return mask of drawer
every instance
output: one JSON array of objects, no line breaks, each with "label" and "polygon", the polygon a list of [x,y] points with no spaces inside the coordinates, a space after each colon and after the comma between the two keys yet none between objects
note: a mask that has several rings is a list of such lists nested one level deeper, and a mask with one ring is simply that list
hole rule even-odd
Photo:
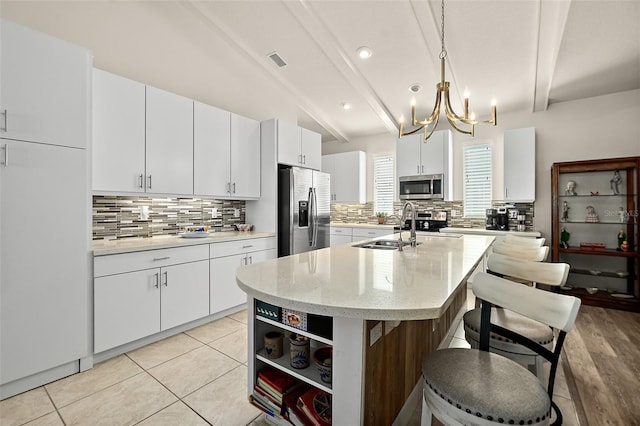
[{"label": "drawer", "polygon": [[268,237],[264,238],[245,239],[236,241],[213,243],[210,244],[210,258],[214,258],[238,254],[273,249],[277,248],[276,237]]},{"label": "drawer", "polygon": [[166,266],[209,259],[209,244],[203,244],[186,247],[153,250],[129,253],[94,257],[94,277],[98,277]]},{"label": "drawer", "polygon": [[356,241],[356,238],[374,238],[383,236],[387,235],[391,235],[394,233],[393,229],[369,229],[371,228],[355,229],[354,227],[353,233],[354,241]]},{"label": "drawer", "polygon": [[351,236],[353,232],[353,228],[343,227],[330,227],[330,234],[333,235],[342,235]]}]

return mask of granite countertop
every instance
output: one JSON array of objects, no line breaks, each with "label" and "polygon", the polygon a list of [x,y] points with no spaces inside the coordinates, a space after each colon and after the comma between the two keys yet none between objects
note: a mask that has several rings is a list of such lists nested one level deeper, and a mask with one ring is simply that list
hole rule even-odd
[{"label": "granite countertop", "polygon": [[[454,293],[474,269],[496,237],[489,236],[461,235],[457,237],[439,234],[418,236],[417,241],[423,243],[414,248],[407,247],[402,251],[369,249],[353,247],[356,242],[275,259],[240,267],[237,271],[236,280],[240,288],[251,296],[272,304],[319,315],[378,320],[410,320],[439,318],[452,302]],[[404,232],[403,237],[408,240],[408,232]],[[389,239],[390,235],[376,239]]]},{"label": "granite countertop", "polygon": [[94,256],[99,256],[151,250],[214,243],[256,238],[276,237],[275,232],[242,232],[230,231],[228,232],[214,232],[203,238],[185,238],[175,235],[159,236],[148,238],[137,238],[114,240],[99,240],[93,241],[93,250]]}]

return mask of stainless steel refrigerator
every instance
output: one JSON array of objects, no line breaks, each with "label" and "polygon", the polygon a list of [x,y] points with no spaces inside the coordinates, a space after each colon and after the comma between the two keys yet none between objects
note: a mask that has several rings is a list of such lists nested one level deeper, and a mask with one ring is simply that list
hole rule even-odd
[{"label": "stainless steel refrigerator", "polygon": [[330,174],[297,167],[281,166],[278,170],[278,256],[280,257],[322,248],[329,246],[330,206]]}]

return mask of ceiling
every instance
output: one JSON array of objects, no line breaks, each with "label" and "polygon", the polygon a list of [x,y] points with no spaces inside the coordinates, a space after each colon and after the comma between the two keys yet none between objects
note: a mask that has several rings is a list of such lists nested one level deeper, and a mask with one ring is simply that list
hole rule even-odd
[{"label": "ceiling", "polygon": [[[416,96],[419,117],[428,115],[433,107],[436,83],[441,79],[439,66],[441,11],[440,2],[411,0],[367,1],[344,0],[230,1],[4,1],[0,2],[0,16],[92,49],[94,66],[259,120],[277,117],[297,121],[299,125],[322,133],[324,141],[347,141],[360,136],[397,132],[397,120],[410,112],[410,85],[417,83],[424,87]],[[464,90],[471,92],[470,108],[482,119],[488,118],[492,97],[498,101],[498,114],[513,111],[544,111],[550,104],[640,88],[640,1],[634,0],[447,0],[445,6],[445,46],[448,53],[446,75],[451,84],[451,103],[459,114]],[[355,52],[359,46],[370,46],[374,56],[361,61]],[[274,51],[288,64],[280,69],[267,55]],[[341,108],[344,101],[353,105],[349,112]]]}]

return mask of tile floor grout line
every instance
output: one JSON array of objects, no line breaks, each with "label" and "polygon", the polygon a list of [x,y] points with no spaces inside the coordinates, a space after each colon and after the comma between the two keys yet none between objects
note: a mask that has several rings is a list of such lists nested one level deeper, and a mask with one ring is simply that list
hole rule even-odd
[{"label": "tile floor grout line", "polygon": [[[208,346],[207,344],[203,343],[198,340],[198,342],[202,343],[201,345],[197,347],[175,356],[151,367],[147,368],[144,367],[134,360],[129,354],[134,351],[124,353],[123,355],[127,356],[128,358],[143,370],[149,372],[147,371],[151,369],[157,367],[175,359],[179,358],[179,357],[189,353],[201,348],[204,346]],[[142,349],[140,348],[139,348],[135,350]]]},{"label": "tile floor grout line", "polygon": [[[59,411],[58,407],[53,400],[53,399],[50,394],[46,387],[46,385],[41,386],[45,392],[46,393],[54,408],[55,412],[60,420],[64,426],[68,425],[67,424]],[[25,423],[28,423],[38,419],[39,418],[40,418],[45,416],[40,416],[40,417],[28,421]],[[44,415],[47,415],[51,413],[48,413]]]}]

